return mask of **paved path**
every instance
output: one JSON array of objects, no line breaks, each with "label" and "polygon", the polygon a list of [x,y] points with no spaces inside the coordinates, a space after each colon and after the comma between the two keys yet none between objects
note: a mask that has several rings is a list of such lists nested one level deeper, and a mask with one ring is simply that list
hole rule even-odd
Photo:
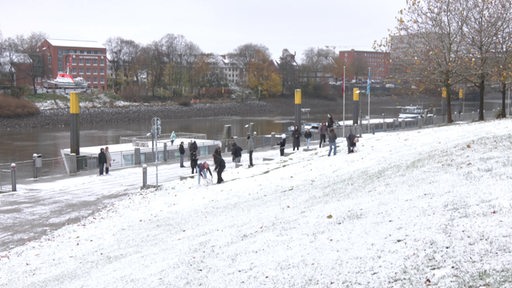
[{"label": "paved path", "polygon": [[[142,187],[142,168],[138,167],[112,171],[110,175],[102,176],[95,175],[71,176],[50,181],[41,180],[28,184],[17,184],[17,192],[0,193],[0,252],[8,250],[32,240],[40,238],[48,233],[66,225],[78,222],[85,218],[90,216],[103,209],[117,199],[125,197]],[[179,179],[181,175],[190,175],[190,168],[179,168],[179,164],[159,164],[158,169],[158,178],[159,184]],[[147,170],[147,185],[156,185],[156,166],[149,166]]]}]

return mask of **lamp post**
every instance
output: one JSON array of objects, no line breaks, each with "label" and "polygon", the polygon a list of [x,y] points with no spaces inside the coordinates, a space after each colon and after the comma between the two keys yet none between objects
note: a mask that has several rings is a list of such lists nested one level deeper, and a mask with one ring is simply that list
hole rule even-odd
[{"label": "lamp post", "polygon": [[161,122],[160,118],[156,117],[155,116],[152,120],[152,132],[151,132],[154,143],[155,150],[154,153],[155,157],[156,177],[156,185],[158,188],[158,137],[161,133]]},{"label": "lamp post", "polygon": [[343,106],[343,131],[342,129],[343,137],[345,137],[346,136],[345,131],[345,81],[346,83],[345,74],[346,66],[343,66],[343,84],[342,88]]},{"label": "lamp post", "polygon": [[[511,92],[511,88],[509,85],[508,90],[508,106],[507,111],[508,109],[508,114],[509,116],[511,112],[510,109],[510,104]],[[506,113],[505,116],[507,115]]]},{"label": "lamp post", "polygon": [[371,120],[370,111],[370,103],[371,85],[371,69],[372,68],[368,67],[368,74],[367,87],[368,111],[368,133],[370,133],[370,118]]}]

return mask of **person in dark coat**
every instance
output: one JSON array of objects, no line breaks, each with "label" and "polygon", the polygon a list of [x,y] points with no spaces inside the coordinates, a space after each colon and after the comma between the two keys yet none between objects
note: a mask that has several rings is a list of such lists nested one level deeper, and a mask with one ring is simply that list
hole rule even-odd
[{"label": "person in dark coat", "polygon": [[221,148],[219,147],[217,147],[214,152],[212,156],[213,156],[213,158],[215,166],[214,171],[218,172],[217,173],[217,184],[224,182],[223,177],[222,179],[222,174],[226,166],[225,164],[225,160],[222,157],[221,152]]},{"label": "person in dark coat", "polygon": [[231,152],[232,156],[232,159],[234,163],[240,163],[242,154],[242,150],[243,150],[240,146],[235,143],[237,142],[233,142],[232,144],[232,148]]},{"label": "person in dark coat", "polygon": [[295,151],[295,149],[299,150],[300,146],[300,138],[302,135],[302,134],[298,126],[294,126],[294,129],[292,133],[292,137],[293,143],[292,141],[293,150],[291,151]]},{"label": "person in dark coat", "polygon": [[184,168],[185,167],[184,164],[184,157],[185,153],[184,142],[182,141],[179,146],[180,162],[180,168]]},{"label": "person in dark coat", "polygon": [[198,161],[198,156],[197,152],[198,148],[196,141],[193,141],[190,145],[189,149],[190,151],[190,162],[192,174],[194,174],[197,169],[196,168]]},{"label": "person in dark coat", "polygon": [[328,117],[327,128],[329,128],[329,129],[334,127],[334,120],[332,115],[331,114],[327,114]]},{"label": "person in dark coat", "polygon": [[310,142],[312,137],[312,133],[310,129],[309,128],[307,129],[306,130],[304,134],[304,138],[306,139],[306,144],[308,151],[310,147]]},{"label": "person in dark coat", "polygon": [[325,122],[322,122],[321,127],[320,125],[319,131],[320,137],[319,148],[322,148],[322,143],[326,143],[326,141],[327,127]]},{"label": "person in dark coat", "polygon": [[349,134],[346,139],[347,139],[347,144],[348,152],[349,154],[354,152],[354,150],[358,141],[357,137],[353,133],[349,133]]},{"label": "person in dark coat", "polygon": [[281,136],[281,141],[276,144],[279,145],[280,149],[280,156],[284,156],[284,152],[286,143],[286,136],[287,135],[283,134]]},{"label": "person in dark coat", "polygon": [[98,156],[99,176],[103,175],[104,171],[104,167],[107,162],[107,158],[105,152],[104,153],[104,148],[101,148],[99,153]]},{"label": "person in dark coat", "polygon": [[247,137],[247,147],[249,155],[249,167],[253,167],[253,157],[254,145],[254,141],[250,134],[248,134]]}]

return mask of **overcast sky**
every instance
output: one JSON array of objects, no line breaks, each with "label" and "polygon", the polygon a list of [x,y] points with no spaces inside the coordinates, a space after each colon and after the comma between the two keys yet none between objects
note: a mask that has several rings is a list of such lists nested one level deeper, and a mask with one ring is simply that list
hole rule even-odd
[{"label": "overcast sky", "polygon": [[23,0],[0,0],[3,12],[0,18],[0,28],[3,38],[12,37],[19,34],[27,36],[33,32],[42,32],[55,39],[92,40],[103,44],[110,37],[120,37],[132,40],[144,45],[160,39],[168,33],[182,35],[188,40],[198,45],[202,51],[220,54],[231,52],[239,46],[248,43],[260,44],[269,48],[273,58],[278,58],[284,48],[297,53],[298,59],[302,59],[303,51],[309,48],[322,48],[326,46],[335,46],[337,51],[341,49],[371,50],[373,42],[387,36],[396,25],[395,19],[399,10],[405,7],[406,0],[289,0],[242,0],[177,0],[159,1],[155,0],[133,1],[74,0],[65,2],[54,0],[37,1]]}]

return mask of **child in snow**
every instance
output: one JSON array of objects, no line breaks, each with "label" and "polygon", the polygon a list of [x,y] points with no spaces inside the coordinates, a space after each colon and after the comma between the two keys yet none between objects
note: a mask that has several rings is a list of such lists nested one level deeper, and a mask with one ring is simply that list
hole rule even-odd
[{"label": "child in snow", "polygon": [[209,164],[205,161],[197,165],[198,173],[198,184],[200,184],[201,177],[202,178],[207,179],[207,172],[209,173],[211,178],[213,179],[213,176],[211,171],[209,167]]},{"label": "child in snow", "polygon": [[286,143],[286,136],[287,135],[283,134],[281,136],[281,141],[276,144],[279,145],[280,149],[280,156],[284,156],[284,152]]}]

